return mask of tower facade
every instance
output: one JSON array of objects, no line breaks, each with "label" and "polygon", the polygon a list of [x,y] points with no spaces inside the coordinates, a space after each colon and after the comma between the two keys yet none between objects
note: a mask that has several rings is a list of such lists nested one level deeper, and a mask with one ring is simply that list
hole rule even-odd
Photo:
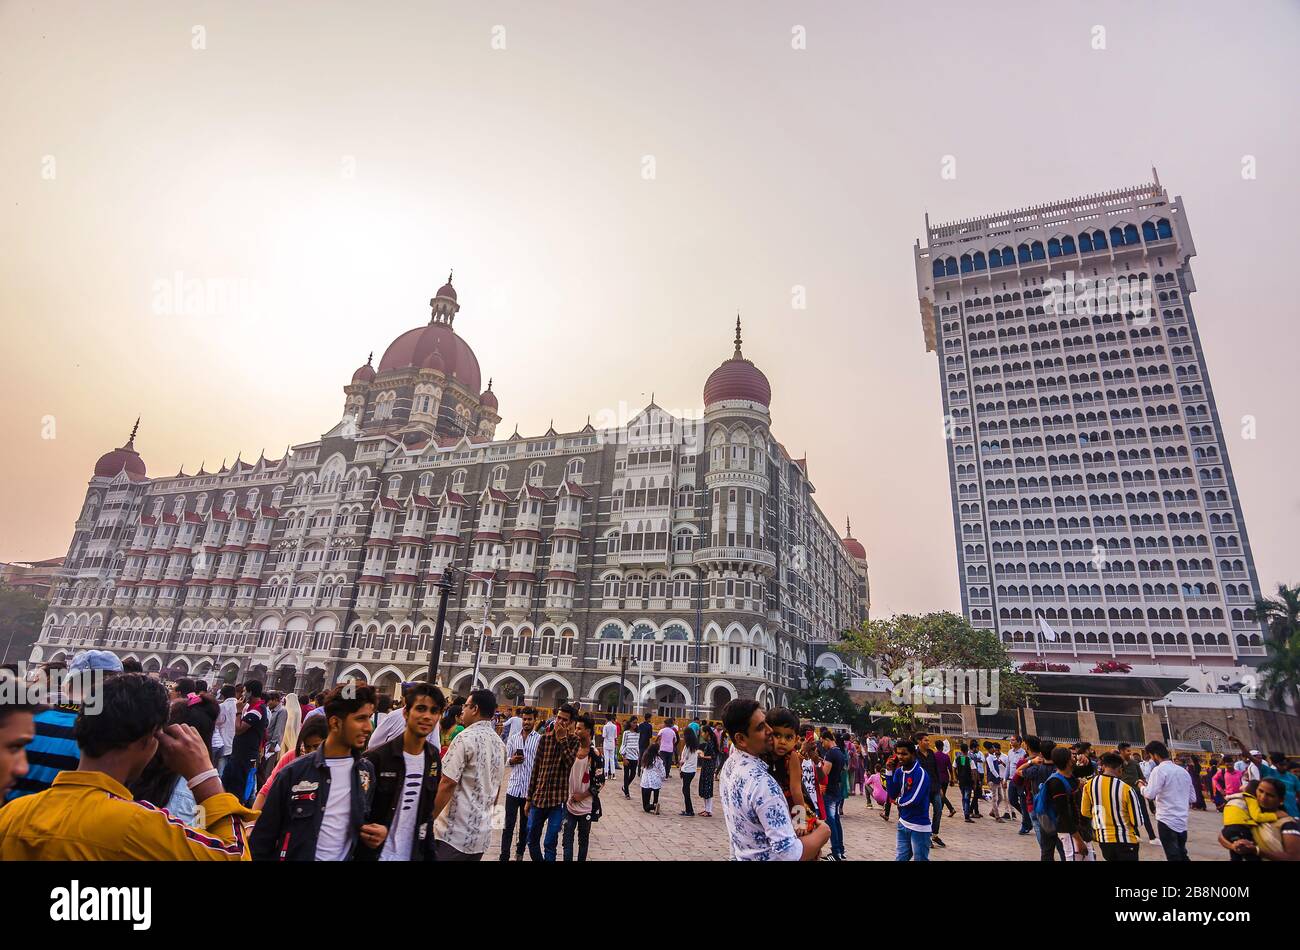
[{"label": "tower facade", "polygon": [[1203,679],[1208,668],[1249,667],[1263,655],[1262,629],[1252,612],[1259,585],[1192,305],[1194,244],[1181,196],[1172,200],[1156,179],[1153,183],[935,226],[915,246],[916,280],[926,348],[936,353],[942,396],[963,613],[975,626],[994,628],[1018,659],[1071,664],[1077,669],[1112,660]]}]

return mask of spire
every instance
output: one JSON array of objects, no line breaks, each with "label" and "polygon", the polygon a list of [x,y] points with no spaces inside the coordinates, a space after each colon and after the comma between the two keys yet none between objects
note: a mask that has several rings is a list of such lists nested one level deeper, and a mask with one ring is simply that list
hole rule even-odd
[{"label": "spire", "polygon": [[741,319],[738,311],[736,320],[735,345],[735,349],[733,359],[743,359],[742,348]]},{"label": "spire", "polygon": [[846,515],[846,533],[845,538],[852,538],[851,522],[850,518]]},{"label": "spire", "polygon": [[451,269],[449,269],[449,273],[447,281],[448,284],[452,284],[454,271]]},{"label": "spire", "polygon": [[133,443],[137,433],[140,421],[140,416],[138,416],[134,424],[126,444],[125,448],[129,448],[133,449]]},{"label": "spire", "polygon": [[366,365],[371,365],[373,358],[373,350],[368,355]]},{"label": "spire", "polygon": [[490,392],[492,391],[493,380],[494,379],[490,377],[488,382],[487,391]]}]

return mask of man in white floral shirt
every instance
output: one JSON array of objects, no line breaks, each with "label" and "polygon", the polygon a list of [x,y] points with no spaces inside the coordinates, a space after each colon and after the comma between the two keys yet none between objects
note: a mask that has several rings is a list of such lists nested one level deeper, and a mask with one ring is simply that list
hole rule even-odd
[{"label": "man in white floral shirt", "polygon": [[472,692],[463,708],[460,721],[467,727],[453,739],[442,759],[442,775],[434,806],[434,831],[437,841],[435,853],[437,861],[479,861],[486,850],[491,836],[494,807],[504,772],[505,746],[492,727],[496,704],[495,695],[489,690],[481,689]]},{"label": "man in white floral shirt", "polygon": [[763,758],[771,748],[771,729],[759,704],[752,700],[736,699],[726,704],[722,716],[724,730],[734,749],[720,772],[721,798],[734,861],[815,861],[829,838],[829,826],[824,823],[801,835],[794,829],[788,802]]}]

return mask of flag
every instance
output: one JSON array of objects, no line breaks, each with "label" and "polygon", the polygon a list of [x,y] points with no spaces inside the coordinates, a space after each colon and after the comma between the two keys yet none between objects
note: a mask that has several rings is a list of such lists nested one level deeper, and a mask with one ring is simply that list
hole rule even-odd
[{"label": "flag", "polygon": [[1039,620],[1040,629],[1044,638],[1050,641],[1056,641],[1058,638],[1057,634],[1046,621],[1045,617],[1040,615]]}]

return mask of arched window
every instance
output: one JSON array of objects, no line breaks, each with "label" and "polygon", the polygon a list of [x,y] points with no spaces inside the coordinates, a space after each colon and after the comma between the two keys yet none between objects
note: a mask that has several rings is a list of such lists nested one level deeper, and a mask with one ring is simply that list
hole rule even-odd
[{"label": "arched window", "polygon": [[566,467],[566,480],[575,481],[580,481],[584,470],[584,461],[580,458],[574,458],[569,460]]},{"label": "arched window", "polygon": [[528,484],[535,486],[540,486],[543,480],[545,471],[545,463],[538,461],[531,464],[528,469]]}]

